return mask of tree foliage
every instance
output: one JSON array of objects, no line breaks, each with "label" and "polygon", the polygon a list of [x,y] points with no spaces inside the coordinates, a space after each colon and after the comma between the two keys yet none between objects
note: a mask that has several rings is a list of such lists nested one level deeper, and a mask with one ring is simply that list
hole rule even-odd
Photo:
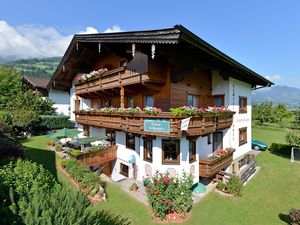
[{"label": "tree foliage", "polygon": [[284,104],[277,104],[279,105],[275,106],[273,110],[274,112],[275,121],[279,123],[280,127],[284,127],[283,120],[292,116],[292,113],[286,108]]},{"label": "tree foliage", "polygon": [[44,99],[37,95],[29,91],[24,88],[21,83],[21,78],[15,69],[0,66],[0,107],[1,111],[0,117],[0,121],[2,129],[8,132],[12,130],[13,128],[19,131],[27,130],[31,128],[37,120],[39,115],[52,115],[55,113],[55,109],[52,107],[54,102],[47,99]]},{"label": "tree foliage", "polygon": [[23,91],[22,88],[21,81],[20,83],[21,78],[15,69],[5,68],[7,67],[0,66],[0,107],[3,111],[3,109],[7,109],[9,104],[13,101],[14,101],[15,97],[16,96]]},{"label": "tree foliage", "polygon": [[285,137],[286,142],[293,146],[300,146],[300,135],[298,133],[294,132],[288,132]]},{"label": "tree foliage", "polygon": [[0,167],[0,224],[5,224],[48,225],[70,225],[109,224],[114,225],[129,224],[128,220],[121,217],[113,215],[106,211],[94,211],[91,204],[82,192],[73,192],[69,189],[65,189],[59,184],[56,181],[52,175],[40,165],[24,160],[14,160],[8,164]]},{"label": "tree foliage", "polygon": [[254,104],[252,113],[253,119],[257,121],[258,125],[264,125],[268,123],[278,123],[280,127],[284,127],[284,120],[291,117],[292,113],[288,110],[284,104],[278,104],[277,106],[273,107],[272,102],[266,102],[256,105],[255,106]]},{"label": "tree foliage", "polygon": [[266,123],[275,121],[274,120],[273,107],[271,102],[267,102],[263,103],[253,106],[253,119],[257,121],[259,125],[263,125]]}]

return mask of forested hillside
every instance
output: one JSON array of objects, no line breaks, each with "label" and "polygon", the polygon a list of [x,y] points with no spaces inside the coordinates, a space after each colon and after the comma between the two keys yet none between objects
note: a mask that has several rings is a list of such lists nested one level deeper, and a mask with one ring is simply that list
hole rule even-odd
[{"label": "forested hillside", "polygon": [[48,58],[38,59],[36,58],[32,59],[23,59],[4,63],[5,66],[12,67],[16,68],[18,72],[22,75],[28,75],[45,78],[50,78],[57,67],[61,59],[61,57],[50,57],[52,58]]}]

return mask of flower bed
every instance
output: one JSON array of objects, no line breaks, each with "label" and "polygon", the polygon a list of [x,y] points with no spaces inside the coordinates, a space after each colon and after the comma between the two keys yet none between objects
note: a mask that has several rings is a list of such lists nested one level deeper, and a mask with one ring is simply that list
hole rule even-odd
[{"label": "flower bed", "polygon": [[192,207],[193,200],[192,199],[192,193],[191,189],[193,181],[192,180],[192,175],[185,173],[184,172],[181,178],[177,178],[171,177],[167,174],[162,174],[157,171],[153,177],[148,177],[143,180],[144,185],[146,189],[149,204],[153,211],[154,215],[162,220],[166,219],[167,215],[170,215],[176,213],[182,218],[185,218]]},{"label": "flower bed", "polygon": [[98,152],[103,150],[107,148],[108,147],[102,146],[94,146],[90,147],[87,147],[82,151],[75,149],[70,150],[70,156],[72,156],[76,158],[77,156],[88,153],[94,152]]},{"label": "flower bed", "polygon": [[60,164],[66,171],[78,184],[80,189],[87,195],[95,199],[103,200],[101,199],[105,198],[105,195],[104,188],[103,188],[105,184],[100,178],[98,175],[90,171],[84,164],[80,163],[73,159],[67,160],[63,159],[65,160],[61,160]]}]

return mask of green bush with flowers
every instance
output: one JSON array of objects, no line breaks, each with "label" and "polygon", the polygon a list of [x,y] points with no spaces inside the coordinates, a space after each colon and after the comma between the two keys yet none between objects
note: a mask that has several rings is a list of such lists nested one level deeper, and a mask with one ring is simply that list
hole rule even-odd
[{"label": "green bush with flowers", "polygon": [[184,172],[180,178],[176,177],[172,177],[167,174],[162,174],[157,171],[152,178],[148,177],[143,180],[144,185],[146,189],[149,204],[153,211],[155,216],[159,217],[161,220],[165,219],[167,214],[173,213],[175,212],[180,215],[180,217],[184,218],[191,208],[193,203],[191,186],[192,188],[193,180],[192,175]]}]

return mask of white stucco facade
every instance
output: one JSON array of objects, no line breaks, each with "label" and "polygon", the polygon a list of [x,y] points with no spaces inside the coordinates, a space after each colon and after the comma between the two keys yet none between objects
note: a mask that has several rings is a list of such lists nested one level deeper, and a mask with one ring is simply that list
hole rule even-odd
[{"label": "white stucco facade", "polygon": [[[220,95],[224,94],[224,105],[232,111],[236,112],[233,118],[233,123],[231,127],[225,132],[222,133],[224,134],[223,141],[223,147],[229,146],[236,149],[233,158],[235,159],[243,155],[251,150],[251,139],[252,137],[251,120],[252,109],[251,104],[251,85],[245,82],[240,81],[231,77],[225,79],[220,75],[218,71],[213,71],[212,80],[212,95]],[[247,143],[240,146],[239,143],[239,129],[245,127],[247,128]],[[247,97],[247,113],[239,113],[239,97]]]},{"label": "white stucco facade", "polygon": [[63,115],[70,116],[70,97],[69,92],[61,91],[52,89],[52,90],[49,91],[49,96],[48,98],[54,102],[53,108],[54,107],[55,109],[57,114],[61,114]]}]

